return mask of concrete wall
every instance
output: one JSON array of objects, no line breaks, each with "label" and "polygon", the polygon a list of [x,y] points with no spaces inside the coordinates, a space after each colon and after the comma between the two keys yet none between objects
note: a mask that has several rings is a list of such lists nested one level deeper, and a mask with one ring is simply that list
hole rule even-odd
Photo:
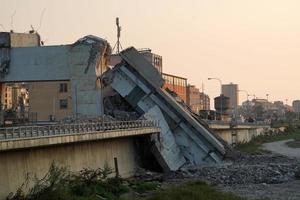
[{"label": "concrete wall", "polygon": [[132,138],[119,138],[121,139],[93,141],[82,143],[76,143],[60,146],[54,146],[43,148],[35,148],[16,151],[10,151],[0,152],[0,200],[4,199],[9,193],[14,191],[24,182],[26,173],[35,174],[40,178],[48,171],[50,165],[54,161],[61,165],[68,166],[71,171],[79,171],[85,167],[96,168],[103,167],[106,162],[107,162],[109,166],[114,167],[114,157],[117,157],[119,170],[122,177],[128,177],[132,175],[136,166],[134,145]]},{"label": "concrete wall", "polygon": [[40,44],[40,36],[37,34],[19,33],[10,33],[9,32],[10,36],[11,47],[24,47],[35,46],[39,46]]},{"label": "concrete wall", "polygon": [[266,128],[262,127],[257,127],[259,128],[240,129],[215,129],[214,132],[216,133],[230,145],[235,143],[248,142],[254,137],[266,133]]}]

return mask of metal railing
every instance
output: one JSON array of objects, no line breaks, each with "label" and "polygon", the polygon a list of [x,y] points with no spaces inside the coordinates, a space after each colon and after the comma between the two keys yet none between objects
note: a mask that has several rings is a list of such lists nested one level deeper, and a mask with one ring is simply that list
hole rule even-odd
[{"label": "metal railing", "polygon": [[203,120],[208,124],[224,125],[230,125],[228,124],[234,123],[236,125],[247,125],[251,126],[251,125],[255,126],[260,125],[270,125],[270,123],[258,121],[259,122],[255,121],[257,122],[231,122],[216,120]]},{"label": "metal railing", "polygon": [[3,140],[17,139],[34,138],[62,135],[78,134],[102,132],[110,130],[121,130],[150,127],[159,127],[158,121],[146,120],[138,120],[136,121],[108,121],[98,122],[84,123],[64,124],[60,124],[40,126],[26,126],[12,127],[0,128],[0,141]]}]

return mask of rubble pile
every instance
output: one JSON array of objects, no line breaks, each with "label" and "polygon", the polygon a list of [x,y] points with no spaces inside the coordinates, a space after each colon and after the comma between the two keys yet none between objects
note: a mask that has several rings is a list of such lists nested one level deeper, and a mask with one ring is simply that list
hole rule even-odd
[{"label": "rubble pile", "polygon": [[204,179],[214,184],[228,185],[241,184],[258,184],[262,183],[269,184],[275,184],[287,182],[295,179],[295,174],[299,169],[299,163],[296,161],[283,156],[273,155],[259,155],[257,156],[244,156],[240,159],[231,163],[227,163],[222,165],[207,166],[199,168],[190,168],[181,171],[183,172],[187,178],[195,177],[199,178]]},{"label": "rubble pile", "polygon": [[142,168],[137,168],[135,174],[133,178],[136,180],[143,181],[162,181],[164,177],[164,175],[162,173],[150,171],[146,170]]},{"label": "rubble pile", "polygon": [[136,120],[140,117],[138,113],[134,110],[132,108],[120,95],[116,94],[114,95],[105,97],[103,101],[104,105],[104,110],[105,114],[113,117],[114,119],[123,121],[130,120]]}]

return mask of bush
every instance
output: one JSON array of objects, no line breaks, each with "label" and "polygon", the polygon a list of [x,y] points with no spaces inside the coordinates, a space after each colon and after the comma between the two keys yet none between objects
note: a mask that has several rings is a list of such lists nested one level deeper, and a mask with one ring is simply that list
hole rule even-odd
[{"label": "bush", "polygon": [[[123,181],[120,177],[110,178],[107,177],[113,172],[106,164],[103,169],[101,168],[95,169],[95,170],[87,168],[83,169],[78,173],[74,173],[70,172],[67,168],[58,166],[53,163],[46,174],[42,179],[38,179],[37,177],[31,178],[28,176],[25,182],[20,187],[15,194],[10,194],[7,198],[7,200],[94,200],[99,196],[104,197],[108,199],[117,199],[120,195],[128,190],[123,184]],[[26,187],[30,181],[33,181],[33,187],[27,189]]]}]

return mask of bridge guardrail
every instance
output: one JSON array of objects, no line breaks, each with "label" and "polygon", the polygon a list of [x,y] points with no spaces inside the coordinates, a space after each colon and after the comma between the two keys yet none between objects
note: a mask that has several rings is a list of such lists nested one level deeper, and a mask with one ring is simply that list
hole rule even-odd
[{"label": "bridge guardrail", "polygon": [[26,126],[12,127],[0,128],[0,140],[18,139],[22,139],[38,137],[45,137],[61,135],[77,134],[99,132],[103,132],[109,130],[115,130],[130,129],[148,127],[159,127],[158,121],[152,120],[139,120],[135,121],[110,121],[96,122],[84,123],[64,124],[60,124],[40,126]]}]

